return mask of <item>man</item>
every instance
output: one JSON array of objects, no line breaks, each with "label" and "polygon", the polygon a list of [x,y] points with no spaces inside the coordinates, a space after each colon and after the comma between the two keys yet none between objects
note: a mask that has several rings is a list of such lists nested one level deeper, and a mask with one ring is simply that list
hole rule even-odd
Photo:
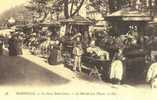
[{"label": "man", "polygon": [[154,61],[149,68],[147,74],[146,80],[149,84],[150,82],[151,88],[157,88],[157,56],[155,56],[155,60]]},{"label": "man", "polygon": [[83,49],[82,48],[81,43],[79,43],[80,37],[77,37],[77,42],[74,46],[73,50],[74,58],[74,65],[73,70],[76,71],[78,67],[79,72],[81,72],[81,57],[83,53]]}]

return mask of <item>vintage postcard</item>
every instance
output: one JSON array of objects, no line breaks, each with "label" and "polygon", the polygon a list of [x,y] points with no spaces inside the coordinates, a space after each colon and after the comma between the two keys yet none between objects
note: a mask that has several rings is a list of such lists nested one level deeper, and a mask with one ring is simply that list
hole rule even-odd
[{"label": "vintage postcard", "polygon": [[21,99],[27,99],[20,96],[33,97],[37,97],[40,99],[68,99],[69,96],[72,99],[87,99],[88,97],[91,99],[131,100],[147,100],[156,98],[157,88],[157,0],[0,0],[0,92],[0,97],[10,97],[12,100],[15,97],[21,97]]}]

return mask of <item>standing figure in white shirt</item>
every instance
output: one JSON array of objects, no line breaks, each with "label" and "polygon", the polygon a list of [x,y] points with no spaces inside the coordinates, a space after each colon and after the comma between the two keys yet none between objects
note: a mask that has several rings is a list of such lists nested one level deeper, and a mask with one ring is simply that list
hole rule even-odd
[{"label": "standing figure in white shirt", "polygon": [[[81,58],[83,53],[83,49],[82,48],[81,43],[76,43],[76,44],[73,49],[74,60],[74,64],[73,69],[75,71],[77,71],[77,67],[80,73],[81,71]],[[78,38],[79,38],[79,37],[78,36]]]}]

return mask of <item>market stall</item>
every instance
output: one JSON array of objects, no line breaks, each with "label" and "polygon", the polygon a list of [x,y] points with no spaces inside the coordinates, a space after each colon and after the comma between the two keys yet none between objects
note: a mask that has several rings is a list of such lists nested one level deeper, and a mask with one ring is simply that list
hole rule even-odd
[{"label": "market stall", "polygon": [[74,17],[67,19],[60,20],[60,21],[62,25],[62,27],[65,27],[64,35],[63,35],[65,40],[64,41],[64,45],[67,51],[68,49],[70,53],[73,46],[73,43],[71,42],[75,42],[75,40],[78,34],[80,33],[81,37],[82,42],[83,41],[84,41],[88,40],[84,38],[87,37],[88,39],[88,29],[90,28],[87,28],[91,25],[91,21],[88,21],[90,20],[84,18],[80,16],[74,16]]},{"label": "market stall", "polygon": [[63,26],[66,25],[66,32],[74,32],[72,31],[76,30],[81,33],[85,33],[83,32],[88,31],[88,27],[93,23],[89,20],[84,18],[84,17],[77,15],[79,16],[75,16],[71,18],[65,19],[60,20],[60,21]]},{"label": "market stall", "polygon": [[122,9],[107,16],[106,19],[111,25],[112,27],[112,31],[110,31],[110,34],[117,37],[121,35],[128,36],[131,34],[132,35],[136,35],[134,39],[137,42],[131,44],[127,44],[126,47],[128,47],[124,49],[124,54],[126,58],[126,63],[125,61],[126,68],[126,72],[127,78],[131,78],[136,79],[134,78],[142,79],[140,78],[144,79],[146,67],[146,59],[145,59],[148,55],[149,54],[147,49],[145,49],[144,35],[146,31],[146,27],[148,24],[148,22],[152,21],[152,16],[147,12],[141,12],[134,10],[130,10],[130,8],[124,8],[126,9]]}]

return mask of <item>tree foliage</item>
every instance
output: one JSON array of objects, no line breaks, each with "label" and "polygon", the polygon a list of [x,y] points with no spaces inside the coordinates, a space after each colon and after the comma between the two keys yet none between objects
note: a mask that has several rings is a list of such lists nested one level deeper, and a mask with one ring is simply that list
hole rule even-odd
[{"label": "tree foliage", "polygon": [[104,15],[107,13],[112,13],[118,10],[119,10],[124,7],[127,6],[130,0],[90,0],[91,4],[91,6],[93,6],[96,10]]},{"label": "tree foliage", "polygon": [[[78,13],[83,4],[85,0],[63,0],[64,2],[64,12],[65,18],[67,18],[72,17]],[[70,8],[69,7],[68,5],[71,4]],[[74,9],[74,5],[76,8],[77,9]],[[69,10],[69,8],[70,9],[70,13]]]},{"label": "tree foliage", "polygon": [[[27,7],[27,8],[35,13],[35,19],[36,19],[40,22],[44,21],[44,20],[49,13],[53,14],[54,13],[58,12],[62,12],[63,10],[65,18],[67,18],[72,17],[78,13],[83,4],[85,0],[31,0],[29,4],[31,5],[25,7]],[[68,5],[71,4],[71,6]],[[70,12],[69,10],[70,8]]]},{"label": "tree foliage", "polygon": [[90,5],[88,6],[91,6],[95,8],[95,10],[96,10],[104,16],[106,15],[109,10],[108,0],[90,0]]},{"label": "tree foliage", "polygon": [[47,8],[48,0],[33,0],[31,1],[30,1],[28,6],[25,7],[34,13],[33,14],[34,19],[37,19],[34,21],[43,22],[44,20],[47,16],[49,12],[48,8],[49,10],[48,6]]}]

